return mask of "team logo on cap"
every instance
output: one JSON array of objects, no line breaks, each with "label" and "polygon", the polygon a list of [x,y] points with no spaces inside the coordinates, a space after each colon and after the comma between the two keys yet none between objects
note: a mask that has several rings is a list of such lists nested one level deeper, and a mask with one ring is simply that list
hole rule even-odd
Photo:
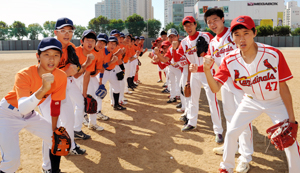
[{"label": "team logo on cap", "polygon": [[65,22],[68,23],[68,19],[65,19]]},{"label": "team logo on cap", "polygon": [[241,22],[239,23],[245,22],[244,18],[240,18],[236,20],[238,21],[236,22]]},{"label": "team logo on cap", "polygon": [[171,34],[172,31],[170,30],[172,29],[168,30],[168,34]]}]

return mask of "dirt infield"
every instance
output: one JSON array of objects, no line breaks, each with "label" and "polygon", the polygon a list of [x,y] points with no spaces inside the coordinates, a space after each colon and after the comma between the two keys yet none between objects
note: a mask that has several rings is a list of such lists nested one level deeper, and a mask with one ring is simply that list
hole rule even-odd
[{"label": "dirt infield", "polygon": [[[219,165],[223,157],[212,153],[213,148],[219,146],[215,143],[209,109],[204,90],[202,88],[201,97],[199,101],[200,106],[197,129],[191,132],[184,133],[179,130],[182,128],[183,123],[179,121],[180,113],[176,112],[175,104],[166,104],[168,94],[161,94],[162,88],[160,83],[156,83],[158,79],[157,66],[150,64],[148,56],[144,56],[140,59],[142,63],[139,73],[139,77],[142,82],[132,95],[125,95],[128,100],[127,110],[122,112],[113,111],[108,95],[103,102],[103,113],[111,118],[109,121],[97,121],[98,125],[103,126],[105,130],[100,132],[88,130],[87,127],[83,127],[83,131],[92,136],[92,139],[75,141],[82,147],[87,150],[87,154],[80,156],[70,156],[62,157],[61,166],[62,171],[70,173],[77,172],[93,173],[104,172],[118,173],[121,172],[162,172],[166,173],[173,172],[183,172],[187,173],[196,172],[217,172]],[[254,150],[253,159],[250,163],[251,166],[250,173],[283,172],[288,172],[286,157],[284,153],[276,150],[271,144],[266,154],[265,151],[269,141],[265,139],[266,134],[265,129],[273,124],[267,115],[262,115],[253,121],[254,137]],[[23,52],[0,52],[0,60],[2,68],[0,70],[0,97],[3,97],[12,89],[16,72],[23,68],[37,63],[34,51]],[[20,131],[21,165],[17,173],[41,172],[42,158],[42,143],[41,139],[31,134],[25,130]],[[297,86],[300,82],[300,73],[299,69],[300,59],[300,49],[283,49],[282,51],[285,56],[295,78],[288,82],[293,98],[296,120],[300,121],[300,92]],[[223,128],[226,130],[225,120],[222,112]],[[222,109],[220,92],[218,94],[219,104]],[[298,142],[300,135],[298,132]]]}]

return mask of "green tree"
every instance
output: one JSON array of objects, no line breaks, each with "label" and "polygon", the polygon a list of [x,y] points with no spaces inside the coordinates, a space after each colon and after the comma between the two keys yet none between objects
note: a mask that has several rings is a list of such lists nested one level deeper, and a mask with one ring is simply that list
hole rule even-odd
[{"label": "green tree", "polygon": [[291,34],[291,30],[289,26],[275,26],[274,29],[274,35],[277,36],[289,36]]},{"label": "green tree", "polygon": [[294,36],[300,36],[300,28],[296,28],[292,33],[291,31],[291,35]]},{"label": "green tree", "polygon": [[204,32],[208,32],[214,36],[214,38],[216,34],[208,28],[205,28]]},{"label": "green tree", "polygon": [[47,36],[45,37],[49,36],[54,37],[54,33],[55,27],[56,22],[54,21],[47,21],[43,24],[44,30],[42,33],[44,37]]},{"label": "green tree", "polygon": [[4,21],[0,21],[0,40],[5,40],[6,39],[8,35],[8,31],[9,27],[8,26]]},{"label": "green tree", "polygon": [[127,19],[125,21],[125,25],[128,30],[128,32],[134,36],[141,36],[143,31],[145,30],[146,24],[144,21],[143,17],[139,16],[141,15],[134,14],[132,15],[127,17]]},{"label": "green tree", "polygon": [[270,25],[266,25],[268,26],[257,26],[256,28],[257,32],[257,36],[266,36],[273,35],[273,27]]},{"label": "green tree", "polygon": [[91,19],[89,22],[88,27],[88,29],[91,29],[97,33],[108,33],[107,27],[108,29],[109,19],[108,21],[107,17],[103,16],[99,16],[99,17]]},{"label": "green tree", "polygon": [[153,19],[151,19],[147,21],[148,37],[152,38],[156,38],[158,35],[161,28],[161,22],[159,20]]},{"label": "green tree", "polygon": [[16,40],[22,40],[25,35],[25,38],[28,34],[27,35],[27,30],[25,24],[19,21],[14,21],[14,22],[10,27],[10,31],[11,29],[10,33],[11,37],[14,37],[18,39]]},{"label": "green tree", "polygon": [[82,34],[86,29],[86,27],[79,25],[74,25],[75,29],[76,28],[74,33],[74,37],[79,38],[79,40],[82,36]]},{"label": "green tree", "polygon": [[125,29],[125,25],[124,21],[120,19],[116,20],[117,19],[113,19],[109,21],[108,28],[107,27],[108,32],[109,32],[114,29],[116,29],[121,32],[122,31]]},{"label": "green tree", "polygon": [[34,40],[38,40],[38,35],[42,33],[43,29],[38,23],[35,23],[28,25],[27,30],[28,35],[29,33],[29,39]]}]

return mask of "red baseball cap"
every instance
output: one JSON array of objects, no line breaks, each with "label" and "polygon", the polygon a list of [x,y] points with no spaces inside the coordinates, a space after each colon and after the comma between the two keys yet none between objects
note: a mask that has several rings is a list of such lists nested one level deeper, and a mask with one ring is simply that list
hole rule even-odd
[{"label": "red baseball cap", "polygon": [[161,45],[161,49],[163,46],[170,46],[172,44],[168,41],[163,41]]},{"label": "red baseball cap", "polygon": [[187,22],[194,23],[195,21],[194,17],[192,16],[188,16],[184,17],[184,18],[182,22],[182,26],[183,25]]},{"label": "red baseball cap", "polygon": [[255,24],[252,18],[248,16],[238,16],[238,17],[232,20],[230,28],[230,30],[231,32],[233,28],[238,25],[242,25],[246,27],[248,29],[250,29],[255,28]]},{"label": "red baseball cap", "polygon": [[163,38],[159,37],[155,40],[156,44],[157,42],[163,40],[161,39]]}]

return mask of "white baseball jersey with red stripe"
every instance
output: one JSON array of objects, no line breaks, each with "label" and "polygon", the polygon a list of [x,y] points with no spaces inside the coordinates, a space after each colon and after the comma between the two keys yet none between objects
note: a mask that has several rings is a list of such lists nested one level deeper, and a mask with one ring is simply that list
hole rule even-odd
[{"label": "white baseball jersey with red stripe", "polygon": [[271,100],[280,97],[279,88],[279,82],[283,82],[293,78],[293,77],[289,68],[282,53],[277,49],[271,46],[259,43],[256,43],[258,47],[258,51],[255,58],[251,64],[247,64],[242,57],[239,48],[233,51],[225,58],[223,62],[220,66],[218,71],[214,78],[223,84],[227,81],[228,77],[231,77],[234,82],[234,84],[237,88],[241,88],[245,93],[259,100]]}]

